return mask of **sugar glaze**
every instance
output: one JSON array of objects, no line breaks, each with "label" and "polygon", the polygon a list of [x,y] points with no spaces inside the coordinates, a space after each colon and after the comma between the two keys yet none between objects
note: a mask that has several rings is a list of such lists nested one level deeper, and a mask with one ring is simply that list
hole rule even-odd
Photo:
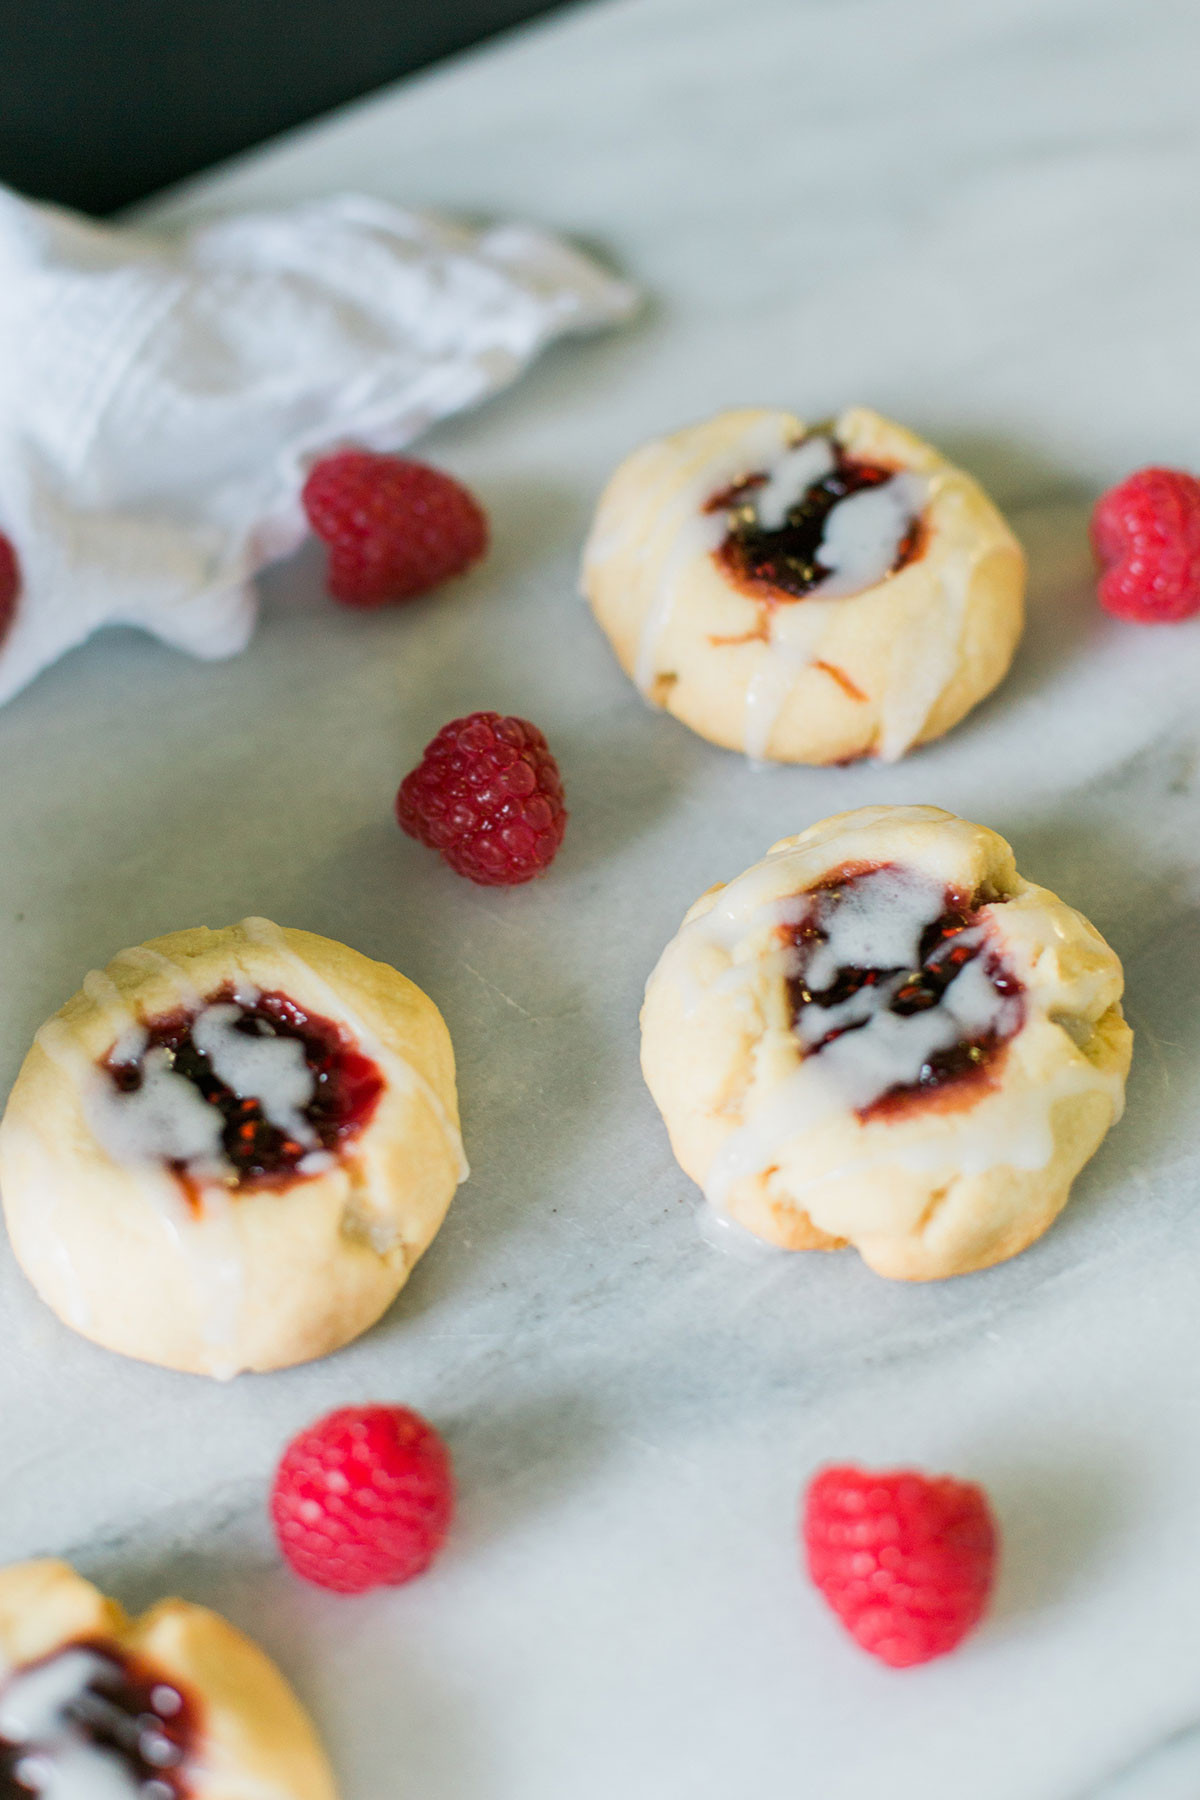
[{"label": "sugar glaze", "polygon": [[[987,980],[983,958],[968,960],[935,1008],[900,1018],[888,1008],[895,980],[874,993],[848,998],[842,1016],[829,1008],[799,1009],[788,1031],[804,1051],[837,1025],[856,1024],[816,1054],[801,1054],[769,1078],[754,1076],[739,1106],[740,1119],[716,1152],[703,1183],[709,1203],[721,1210],[735,1184],[782,1164],[803,1134],[839,1119],[849,1128],[845,1161],[805,1183],[788,1182],[795,1197],[844,1175],[874,1165],[975,1174],[1001,1164],[1020,1169],[1043,1168],[1054,1153],[1053,1111],[1070,1094],[1101,1090],[1119,1117],[1123,1085],[1078,1055],[1041,1087],[1012,1094],[1003,1081],[945,1119],[924,1124],[921,1111],[896,1119],[872,1116],[871,1109],[890,1089],[912,1085],[928,1059],[960,1037],[1005,1030],[1013,1024],[1009,999]],[[714,1006],[733,1007],[740,1026],[756,1037],[767,1030],[766,994],[775,982],[785,986],[798,973],[798,955],[790,937],[804,922],[812,901],[805,890],[788,895],[782,871],[798,853],[782,852],[741,875],[684,925],[660,964],[660,973],[677,987],[685,1020]],[[826,940],[809,958],[806,983],[811,989],[848,965],[866,960],[874,967],[916,966],[922,935],[945,908],[943,880],[907,867],[872,884],[830,915]],[[1027,1020],[1046,1018],[1032,988],[1025,998]],[[990,907],[984,903],[972,932],[987,931]]]}]

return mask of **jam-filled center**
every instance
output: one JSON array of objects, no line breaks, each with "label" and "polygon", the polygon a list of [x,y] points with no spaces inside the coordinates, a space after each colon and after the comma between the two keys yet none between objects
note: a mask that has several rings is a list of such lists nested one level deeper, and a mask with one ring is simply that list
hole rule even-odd
[{"label": "jam-filled center", "polygon": [[47,1800],[74,1800],[94,1795],[105,1800],[189,1800],[195,1791],[187,1773],[196,1735],[196,1707],[176,1685],[108,1643],[87,1641],[70,1645],[37,1662],[20,1667],[0,1688],[0,1800],[30,1800],[30,1796],[45,1796]]},{"label": "jam-filled center", "polygon": [[148,1021],[113,1050],[103,1065],[108,1085],[100,1132],[111,1149],[132,1158],[164,1160],[187,1185],[219,1180],[234,1186],[277,1183],[322,1172],[371,1119],[385,1083],[379,1070],[338,1023],[305,1011],[283,993],[245,994],[227,988],[201,1006]]},{"label": "jam-filled center", "polygon": [[817,1056],[861,1118],[909,1103],[916,1098],[972,1082],[990,1084],[1003,1049],[1024,1023],[1024,987],[1006,964],[985,909],[1004,896],[967,896],[918,873],[892,864],[832,876],[808,895],[798,922],[781,928],[793,952],[788,984],[792,1023],[809,1059]]},{"label": "jam-filled center", "polygon": [[926,483],[912,473],[856,459],[832,436],[817,433],[792,446],[769,472],[754,473],[708,501],[706,511],[725,513],[728,531],[714,555],[729,577],[758,598],[795,599],[817,593],[830,598],[853,594],[875,585],[916,558],[922,549],[921,511]]}]

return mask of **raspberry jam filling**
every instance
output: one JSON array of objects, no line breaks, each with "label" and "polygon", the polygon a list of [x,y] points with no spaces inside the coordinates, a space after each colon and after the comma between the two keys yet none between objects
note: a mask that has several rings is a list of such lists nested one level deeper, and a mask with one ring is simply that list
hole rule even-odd
[{"label": "raspberry jam filling", "polygon": [[908,565],[922,550],[920,480],[912,474],[853,458],[835,438],[818,433],[790,448],[773,472],[753,474],[708,500],[706,512],[726,511],[729,529],[714,556],[735,584],[759,598],[800,599],[819,591],[827,598],[862,591]]},{"label": "raspberry jam filling", "polygon": [[302,1009],[282,992],[239,996],[227,988],[193,1011],[182,1010],[147,1022],[128,1040],[119,1043],[102,1066],[111,1086],[101,1133],[117,1154],[164,1160],[187,1187],[204,1180],[221,1180],[234,1187],[275,1185],[322,1172],[371,1119],[383,1089],[384,1079],[374,1062],[360,1052],[343,1026]]},{"label": "raspberry jam filling", "polygon": [[1005,899],[997,894],[968,896],[908,869],[885,865],[833,875],[812,891],[798,923],[780,928],[795,953],[788,980],[792,1024],[810,1059],[819,1056],[861,1119],[903,1108],[918,1099],[976,1085],[992,1086],[1006,1045],[1024,1023],[1024,987],[1005,962],[984,907]]},{"label": "raspberry jam filling", "polygon": [[195,1707],[183,1692],[149,1668],[105,1643],[82,1642],[68,1646],[39,1661],[20,1668],[0,1687],[0,1800],[29,1800],[32,1795],[50,1800],[81,1800],[94,1795],[109,1800],[188,1800],[196,1792],[186,1773],[196,1737]]}]

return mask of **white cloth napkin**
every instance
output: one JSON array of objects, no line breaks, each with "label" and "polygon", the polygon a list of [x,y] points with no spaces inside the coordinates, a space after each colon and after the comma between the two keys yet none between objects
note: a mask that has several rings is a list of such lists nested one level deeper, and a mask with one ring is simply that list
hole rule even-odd
[{"label": "white cloth napkin", "polygon": [[174,236],[99,225],[0,190],[0,529],[16,546],[23,578],[15,618],[0,646],[0,704],[52,661],[106,623],[133,623],[200,657],[221,658],[243,649],[254,628],[256,570],[295,547],[305,530],[298,494],[311,460],[341,442],[392,451],[435,421],[506,386],[552,338],[621,321],[635,308],[635,292],[557,238],[517,224],[474,232],[364,196],[346,196],[267,213],[232,216]]}]

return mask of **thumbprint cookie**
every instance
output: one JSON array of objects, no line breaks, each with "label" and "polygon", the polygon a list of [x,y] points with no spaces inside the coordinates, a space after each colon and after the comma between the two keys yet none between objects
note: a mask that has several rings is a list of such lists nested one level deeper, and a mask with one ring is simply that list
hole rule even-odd
[{"label": "thumbprint cookie", "polygon": [[361,1333],[387,1309],[437,1231],[466,1168],[459,1134],[453,1051],[445,1023],[432,1001],[402,974],[334,941],[253,918],[223,930],[184,930],[119,954],[39,1030],[15,1084],[0,1130],[0,1194],[15,1254],[39,1294],[70,1327],[112,1350],[172,1368],[221,1376],[285,1366],[329,1354]]},{"label": "thumbprint cookie", "polygon": [[1022,631],[1026,560],[1012,532],[977,482],[911,433],[865,408],[853,408],[834,421],[810,427],[786,411],[737,409],[640,448],[620,465],[602,496],[584,555],[581,585],[622,666],[645,696],[709,740],[761,760],[824,765],[869,756],[890,762],[950,729],[1004,678]]},{"label": "thumbprint cookie", "polygon": [[261,1650],[218,1615],[205,1608],[168,1598],[135,1620],[61,1561],[41,1560],[0,1568],[0,1794],[49,1800],[336,1800],[332,1776],[312,1724],[280,1673]]},{"label": "thumbprint cookie", "polygon": [[1045,1231],[1066,1203],[1072,1182],[1120,1114],[1133,1037],[1121,1013],[1122,969],[1116,954],[1083,916],[1052,893],[1019,877],[1010,848],[996,833],[929,806],[879,806],[839,815],[775,845],[762,862],[697,900],[649,980],[642,1016],[642,1067],[679,1161],[719,1214],[783,1249],[831,1249],[851,1245],[882,1276],[923,1281],[982,1268],[1015,1255]]}]

